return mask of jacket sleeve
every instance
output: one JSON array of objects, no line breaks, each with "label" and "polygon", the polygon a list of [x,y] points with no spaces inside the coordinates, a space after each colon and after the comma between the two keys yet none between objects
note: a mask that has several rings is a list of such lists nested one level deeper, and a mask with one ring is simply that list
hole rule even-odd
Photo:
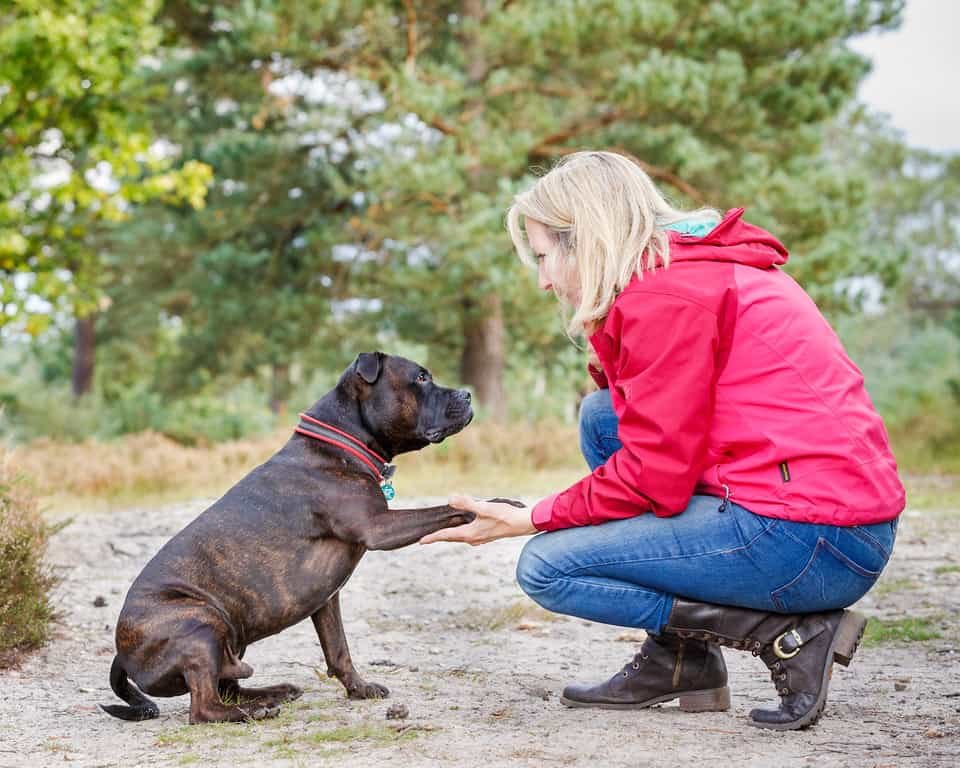
[{"label": "jacket sleeve", "polygon": [[609,384],[626,405],[619,419],[618,433],[622,446],[606,463],[567,490],[543,500],[532,510],[532,522],[539,530],[552,530],[630,517],[649,511],[658,516],[672,516],[686,509],[705,463],[709,427],[712,421],[719,331],[716,315],[700,305],[676,296],[646,293],[625,312],[614,307],[603,330],[619,340],[615,380]]}]

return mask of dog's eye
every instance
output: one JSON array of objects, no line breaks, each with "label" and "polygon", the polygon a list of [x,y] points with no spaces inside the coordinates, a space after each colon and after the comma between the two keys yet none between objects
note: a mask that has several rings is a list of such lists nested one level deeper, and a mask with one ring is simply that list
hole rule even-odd
[{"label": "dog's eye", "polygon": [[421,371],[418,375],[417,380],[418,383],[425,383],[429,382],[431,378],[429,373],[425,371]]}]

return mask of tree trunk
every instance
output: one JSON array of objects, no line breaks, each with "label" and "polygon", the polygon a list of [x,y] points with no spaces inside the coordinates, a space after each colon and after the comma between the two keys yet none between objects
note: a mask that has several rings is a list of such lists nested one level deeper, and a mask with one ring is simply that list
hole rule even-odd
[{"label": "tree trunk", "polygon": [[291,387],[290,370],[289,364],[285,363],[273,363],[272,370],[270,408],[275,417],[279,419],[285,415]]},{"label": "tree trunk", "polygon": [[[465,301],[463,319],[464,345],[461,363],[461,377],[464,383],[473,388],[480,406],[496,421],[504,421],[506,417],[506,402],[503,380],[505,361],[503,315],[500,297],[492,293],[476,302],[472,300]],[[464,41],[467,53],[467,77],[470,84],[480,84],[486,76],[487,65],[480,37],[474,35]],[[480,23],[485,15],[484,0],[463,0],[463,16]],[[482,184],[484,169],[475,163],[468,165],[468,176],[475,187]],[[479,124],[484,106],[482,100],[473,100],[464,110],[474,115],[474,121]]]},{"label": "tree trunk", "polygon": [[76,318],[75,331],[75,342],[72,375],[72,390],[74,397],[78,398],[88,393],[92,388],[95,357],[95,336],[94,332],[95,314],[91,314]]},{"label": "tree trunk", "polygon": [[464,315],[464,336],[465,342],[461,362],[461,379],[474,389],[479,404],[496,421],[504,421],[506,417],[506,400],[503,384],[504,362],[504,332],[501,301],[499,295],[491,294],[478,303],[467,302]]}]

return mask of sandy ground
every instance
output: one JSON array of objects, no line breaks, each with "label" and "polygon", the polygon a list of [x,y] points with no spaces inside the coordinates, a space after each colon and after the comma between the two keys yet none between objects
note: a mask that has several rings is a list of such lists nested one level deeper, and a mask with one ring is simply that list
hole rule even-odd
[{"label": "sandy ground", "polygon": [[[566,681],[599,679],[613,673],[635,652],[641,633],[546,614],[525,598],[512,577],[522,540],[503,541],[475,549],[449,543],[367,555],[342,593],[345,625],[356,665],[367,678],[389,686],[388,700],[350,702],[337,682],[325,677],[321,650],[309,621],[249,648],[246,659],[257,670],[251,684],[295,683],[306,691],[302,699],[285,707],[279,719],[249,724],[187,726],[188,697],[158,700],[162,716],[144,723],[119,722],[98,710],[97,703],[118,703],[108,686],[114,626],[126,589],[143,565],[164,542],[210,502],[205,500],[170,507],[81,514],[52,542],[49,559],[63,579],[55,598],[64,616],[56,639],[17,670],[0,673],[0,766],[178,766],[196,764],[303,766],[327,765],[458,766],[657,766],[726,764],[742,766],[816,765],[935,768],[960,766],[960,512],[906,512],[893,560],[878,586],[858,606],[870,615],[891,621],[908,616],[932,617],[941,639],[862,647],[850,669],[835,666],[828,707],[820,723],[808,731],[779,733],[748,727],[746,712],[775,698],[765,667],[749,655],[726,650],[734,705],[725,713],[685,714],[673,704],[638,712],[567,710],[557,699]],[[402,703],[410,714],[403,720],[386,719],[389,707]]]}]

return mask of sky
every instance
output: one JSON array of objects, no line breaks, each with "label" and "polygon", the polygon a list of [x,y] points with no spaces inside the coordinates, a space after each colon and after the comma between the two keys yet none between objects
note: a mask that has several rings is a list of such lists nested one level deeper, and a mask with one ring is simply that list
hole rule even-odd
[{"label": "sky", "polygon": [[854,41],[853,48],[873,59],[873,70],[860,87],[859,96],[870,108],[891,115],[893,125],[904,132],[907,142],[912,146],[943,151],[960,151],[960,87],[955,80],[960,73],[960,0],[907,0],[903,22],[899,29],[892,32],[868,35]]}]

